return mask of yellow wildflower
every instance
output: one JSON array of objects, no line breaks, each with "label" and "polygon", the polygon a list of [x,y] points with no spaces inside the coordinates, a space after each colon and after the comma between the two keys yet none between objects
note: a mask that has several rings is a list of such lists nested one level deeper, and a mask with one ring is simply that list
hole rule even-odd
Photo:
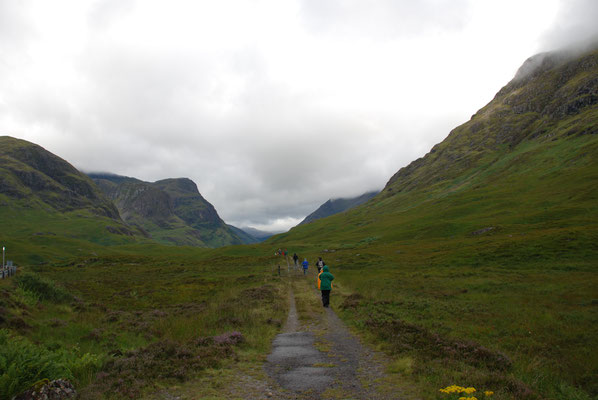
[{"label": "yellow wildflower", "polygon": [[486,391],[484,392],[485,396],[489,396],[488,397],[493,395],[495,393],[492,391]]},{"label": "yellow wildflower", "polygon": [[476,389],[473,387],[469,387],[464,389],[461,391],[467,394],[470,394],[476,392]]},{"label": "yellow wildflower", "polygon": [[450,385],[452,386],[446,386],[448,387],[438,390],[441,392],[449,394],[452,393],[462,393],[465,388],[455,385]]}]

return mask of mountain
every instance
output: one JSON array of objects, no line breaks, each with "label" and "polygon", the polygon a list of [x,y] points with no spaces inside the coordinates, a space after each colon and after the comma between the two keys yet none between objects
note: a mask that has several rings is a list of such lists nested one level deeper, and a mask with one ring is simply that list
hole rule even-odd
[{"label": "mountain", "polygon": [[0,220],[3,226],[0,230],[0,239],[11,244],[13,252],[23,252],[28,259],[41,261],[43,254],[51,254],[59,250],[52,243],[57,244],[66,239],[65,247],[85,248],[79,241],[100,244],[128,243],[136,240],[139,233],[123,224],[116,207],[96,186],[91,179],[64,160],[33,143],[3,135],[0,139]]},{"label": "mountain", "polygon": [[324,203],[316,210],[305,218],[299,225],[306,224],[318,219],[324,218],[335,214],[340,213],[355,207],[364,203],[376,196],[380,191],[372,191],[353,198],[345,198],[331,199]]},{"label": "mountain", "polygon": [[255,238],[256,242],[261,242],[276,234],[276,232],[270,232],[264,231],[249,227],[243,227],[241,229],[252,237]]},{"label": "mountain", "polygon": [[132,178],[110,174],[90,173],[91,178],[116,205],[124,221],[128,224],[142,230],[160,243],[169,244],[211,247],[255,242],[252,238],[244,236],[230,226],[224,223],[213,206],[203,198],[194,182],[187,178],[167,179],[151,183]]},{"label": "mountain", "polygon": [[[431,187],[472,171],[472,167],[481,166],[490,167],[527,145],[536,145],[543,149],[557,146],[559,141],[597,134],[598,127],[595,123],[597,101],[597,56],[595,51],[581,57],[570,59],[571,55],[566,52],[543,53],[526,60],[512,81],[499,91],[491,102],[472,116],[471,120],[453,130],[443,142],[433,147],[427,155],[397,172],[390,180],[383,191],[386,196],[396,193]],[[470,181],[477,178],[473,175],[468,177]]]},{"label": "mountain", "polygon": [[39,146],[29,142],[3,135],[0,139],[0,167],[2,171],[0,178],[0,194],[18,200],[28,199],[31,203],[48,206],[58,211],[65,212],[80,209],[86,209],[97,215],[104,216],[114,219],[119,219],[117,210],[94,185],[92,181],[67,162],[58,157]]},{"label": "mountain", "polygon": [[574,227],[582,237],[595,233],[598,219],[598,85],[598,50],[576,55],[560,52],[539,54],[526,61],[511,82],[501,89],[491,102],[474,114],[469,121],[451,131],[446,139],[432,148],[429,153],[401,169],[391,177],[380,195],[371,201],[344,213],[293,228],[289,233],[277,236],[276,241],[326,242],[331,245],[346,246],[366,240],[368,244],[395,243],[400,240],[469,237],[474,232],[488,228],[489,234],[519,234],[530,231],[546,233],[546,241],[560,242],[556,229],[561,229],[561,236],[567,227]]},{"label": "mountain", "polygon": [[264,240],[266,240],[260,238],[253,235],[249,232],[244,229],[238,228],[234,226],[230,225],[226,225],[238,236],[243,240],[243,243],[247,244],[251,244],[258,243]]}]

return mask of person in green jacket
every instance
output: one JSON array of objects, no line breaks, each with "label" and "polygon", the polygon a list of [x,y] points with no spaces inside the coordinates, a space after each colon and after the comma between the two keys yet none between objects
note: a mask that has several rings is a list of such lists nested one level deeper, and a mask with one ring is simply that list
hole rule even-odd
[{"label": "person in green jacket", "polygon": [[330,294],[332,287],[332,280],[334,280],[334,276],[329,272],[328,266],[324,265],[321,272],[318,277],[318,285],[320,290],[321,290],[323,306],[325,307],[329,307]]}]

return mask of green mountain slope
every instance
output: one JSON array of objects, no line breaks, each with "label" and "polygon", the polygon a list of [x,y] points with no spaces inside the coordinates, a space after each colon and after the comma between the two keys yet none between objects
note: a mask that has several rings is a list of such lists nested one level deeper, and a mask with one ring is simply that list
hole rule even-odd
[{"label": "green mountain slope", "polygon": [[[327,242],[334,241],[340,246],[370,237],[370,242],[404,240],[415,238],[467,237],[479,229],[494,227],[493,231],[517,233],[538,229],[595,228],[598,207],[598,53],[594,51],[569,61],[563,54],[542,54],[527,61],[513,80],[501,90],[491,102],[475,114],[470,121],[454,129],[445,140],[437,145],[426,155],[403,168],[392,177],[376,200],[354,210],[313,225],[296,227],[289,234],[280,236],[280,240],[299,239],[317,242],[326,237]],[[537,66],[530,71],[530,64]]]},{"label": "green mountain slope", "polygon": [[141,181],[137,179],[108,174],[88,174],[94,181],[116,205],[123,219],[127,224],[137,227],[159,242],[165,244],[187,245],[205,247],[217,247],[227,245],[241,244],[250,242],[248,238],[242,237],[222,221],[213,206],[201,196],[194,182],[186,178],[172,179],[167,179],[151,183]]},{"label": "green mountain slope", "polygon": [[299,225],[309,223],[315,220],[327,217],[353,208],[366,202],[378,194],[378,191],[372,191],[353,198],[344,198],[330,199],[319,207],[319,208],[305,218]]},{"label": "green mountain slope", "polygon": [[135,242],[137,233],[123,223],[116,208],[103,194],[88,177],[77,170],[72,165],[35,144],[3,135],[0,139],[0,239],[8,247],[15,259],[37,261],[43,260],[45,255],[84,252],[89,246]]}]

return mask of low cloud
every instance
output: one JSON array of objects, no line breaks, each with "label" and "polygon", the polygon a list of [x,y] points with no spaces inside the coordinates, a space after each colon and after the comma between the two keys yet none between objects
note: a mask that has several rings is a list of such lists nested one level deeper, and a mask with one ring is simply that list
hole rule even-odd
[{"label": "low cloud", "polygon": [[573,47],[581,49],[598,46],[598,2],[594,0],[567,0],[559,2],[559,8],[553,25],[544,35],[542,39],[542,47],[546,50],[556,50]]}]

